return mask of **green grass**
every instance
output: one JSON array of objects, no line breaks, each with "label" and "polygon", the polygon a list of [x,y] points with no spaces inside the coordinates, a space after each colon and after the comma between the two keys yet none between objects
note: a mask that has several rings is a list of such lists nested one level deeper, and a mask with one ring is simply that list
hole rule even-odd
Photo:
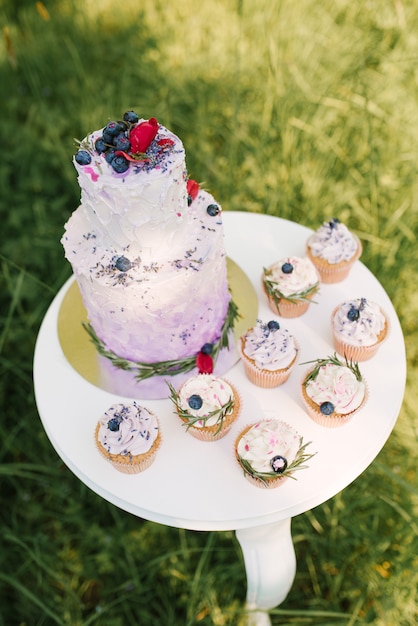
[{"label": "green grass", "polygon": [[192,533],[142,521],[108,504],[84,487],[59,460],[42,428],[33,398],[32,359],[38,328],[50,302],[70,272],[59,242],[66,219],[78,204],[79,190],[71,161],[73,141],[130,106],[146,117],[154,116],[183,137],[190,175],[205,184],[227,210],[244,210],[281,216],[314,227],[324,218],[336,215],[360,236],[364,244],[363,262],[378,276],[397,308],[406,339],[409,375],[405,400],[396,428],[379,457],[358,480],[333,499],[292,522],[299,571],[287,600],[270,614],[274,625],[408,626],[418,623],[418,490],[416,474],[418,427],[418,351],[416,274],[418,269],[418,86],[418,8],[413,0],[297,0],[208,0],[200,6],[190,0],[177,3],[52,0],[44,5],[27,0],[3,0],[0,11],[3,40],[0,46],[1,123],[0,198],[0,398],[2,407],[0,449],[0,626],[120,626],[128,624],[179,626],[239,625],[245,596],[245,577],[241,553],[233,533]]}]

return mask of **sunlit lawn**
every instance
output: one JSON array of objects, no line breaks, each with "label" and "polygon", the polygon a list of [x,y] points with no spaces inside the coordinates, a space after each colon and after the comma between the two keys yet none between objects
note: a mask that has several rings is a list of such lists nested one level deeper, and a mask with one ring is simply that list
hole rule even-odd
[{"label": "sunlit lawn", "polygon": [[417,228],[418,96],[418,8],[412,0],[238,1],[207,0],[200,6],[190,0],[177,3],[58,0],[46,2],[3,0],[0,11],[3,40],[0,49],[1,120],[0,228],[0,389],[3,411],[0,449],[0,626],[67,625],[123,626],[132,624],[176,626],[239,624],[245,596],[245,576],[241,554],[233,533],[192,533],[141,521],[103,501],[82,485],[59,460],[42,429],[32,393],[32,357],[39,324],[51,300],[71,272],[59,243],[65,221],[78,204],[79,190],[71,161],[74,141],[131,106],[144,117],[155,116],[184,139],[190,176],[204,183],[226,210],[245,210],[281,216],[314,228],[328,216],[337,216],[360,236],[364,245],[363,261],[378,277],[393,300],[405,333],[409,375],[404,405],[392,436],[372,466],[340,495],[292,522],[299,571],[288,599],[271,614],[272,624],[409,626],[418,623],[417,595],[418,575],[417,394],[418,356]]}]

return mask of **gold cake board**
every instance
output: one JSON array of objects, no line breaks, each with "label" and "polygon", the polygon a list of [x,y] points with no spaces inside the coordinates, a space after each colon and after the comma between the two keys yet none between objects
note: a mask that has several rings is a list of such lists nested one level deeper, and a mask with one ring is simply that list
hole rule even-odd
[{"label": "gold cake board", "polygon": [[[58,335],[61,347],[70,365],[84,378],[92,384],[107,391],[101,376],[97,351],[83,326],[83,322],[88,322],[87,314],[81,296],[77,282],[74,279],[64,297],[58,315]],[[237,340],[249,327],[254,326],[258,313],[258,302],[256,293],[251,282],[245,273],[235,262],[228,258],[227,263],[228,282],[233,301],[237,305],[240,315],[234,324],[234,335]]]}]

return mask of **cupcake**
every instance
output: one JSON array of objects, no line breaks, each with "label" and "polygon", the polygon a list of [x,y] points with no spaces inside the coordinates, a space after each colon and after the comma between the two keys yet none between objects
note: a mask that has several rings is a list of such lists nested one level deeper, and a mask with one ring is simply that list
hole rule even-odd
[{"label": "cupcake", "polygon": [[234,387],[227,381],[211,374],[199,374],[186,380],[177,393],[170,384],[171,399],[175,406],[177,412],[187,431],[196,438],[205,441],[215,441],[225,436],[229,431],[232,425],[238,417],[240,410],[240,399]]},{"label": "cupcake", "polygon": [[319,276],[312,262],[306,257],[290,257],[277,261],[267,268],[263,268],[262,285],[268,299],[271,310],[276,314],[286,318],[292,318],[297,317],[306,312],[315,293],[317,293],[319,288]]},{"label": "cupcake", "polygon": [[256,326],[248,330],[240,339],[238,347],[246,375],[251,382],[260,387],[269,388],[276,387],[284,383],[289,377],[291,372],[297,361],[299,347],[296,341],[289,331],[281,328],[279,322],[272,320],[267,323],[257,320]]},{"label": "cupcake", "polygon": [[375,355],[379,347],[388,335],[389,329],[389,322],[381,307],[365,298],[359,298],[344,302],[334,309],[331,319],[334,347],[340,354],[353,361],[366,361]]},{"label": "cupcake", "polygon": [[305,462],[311,458],[314,454],[306,454],[305,449],[310,444],[303,444],[303,439],[296,430],[283,421],[276,419],[266,419],[248,426],[241,432],[235,443],[235,451],[236,457],[246,479],[254,485],[261,488],[275,488],[283,484],[287,478],[292,477],[295,471],[306,467]]},{"label": "cupcake", "polygon": [[314,365],[307,373],[302,383],[302,398],[306,409],[310,417],[319,424],[326,427],[338,427],[344,425],[364,405],[367,395],[367,389],[357,363],[345,361],[343,364],[334,353],[334,356],[316,360]]},{"label": "cupcake", "polygon": [[100,452],[118,471],[129,474],[136,474],[148,468],[153,462],[161,442],[161,436],[157,418],[147,409],[133,402],[128,404],[116,404],[111,406],[100,419],[96,427],[95,435],[97,447]]},{"label": "cupcake", "polygon": [[307,245],[307,254],[310,259],[318,270],[322,282],[327,283],[334,283],[339,282],[347,277],[352,266],[357,259],[361,256],[362,250],[362,246],[358,237],[350,232],[347,227],[336,218],[322,224],[317,231],[308,238]]}]

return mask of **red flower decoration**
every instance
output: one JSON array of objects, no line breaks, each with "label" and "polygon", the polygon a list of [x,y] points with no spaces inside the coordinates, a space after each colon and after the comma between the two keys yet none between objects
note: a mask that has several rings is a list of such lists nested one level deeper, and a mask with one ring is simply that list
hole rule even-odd
[{"label": "red flower decoration", "polygon": [[213,371],[213,360],[210,354],[204,354],[201,350],[197,356],[196,361],[196,365],[199,371],[199,374],[211,374]]},{"label": "red flower decoration", "polygon": [[187,185],[187,192],[188,194],[191,198],[193,201],[197,197],[199,190],[199,185],[196,181],[189,179],[188,178]]},{"label": "red flower decoration", "polygon": [[132,153],[145,153],[146,151],[157,134],[159,126],[157,121],[155,118],[151,118],[147,121],[141,122],[130,131],[129,138],[131,145]]}]

